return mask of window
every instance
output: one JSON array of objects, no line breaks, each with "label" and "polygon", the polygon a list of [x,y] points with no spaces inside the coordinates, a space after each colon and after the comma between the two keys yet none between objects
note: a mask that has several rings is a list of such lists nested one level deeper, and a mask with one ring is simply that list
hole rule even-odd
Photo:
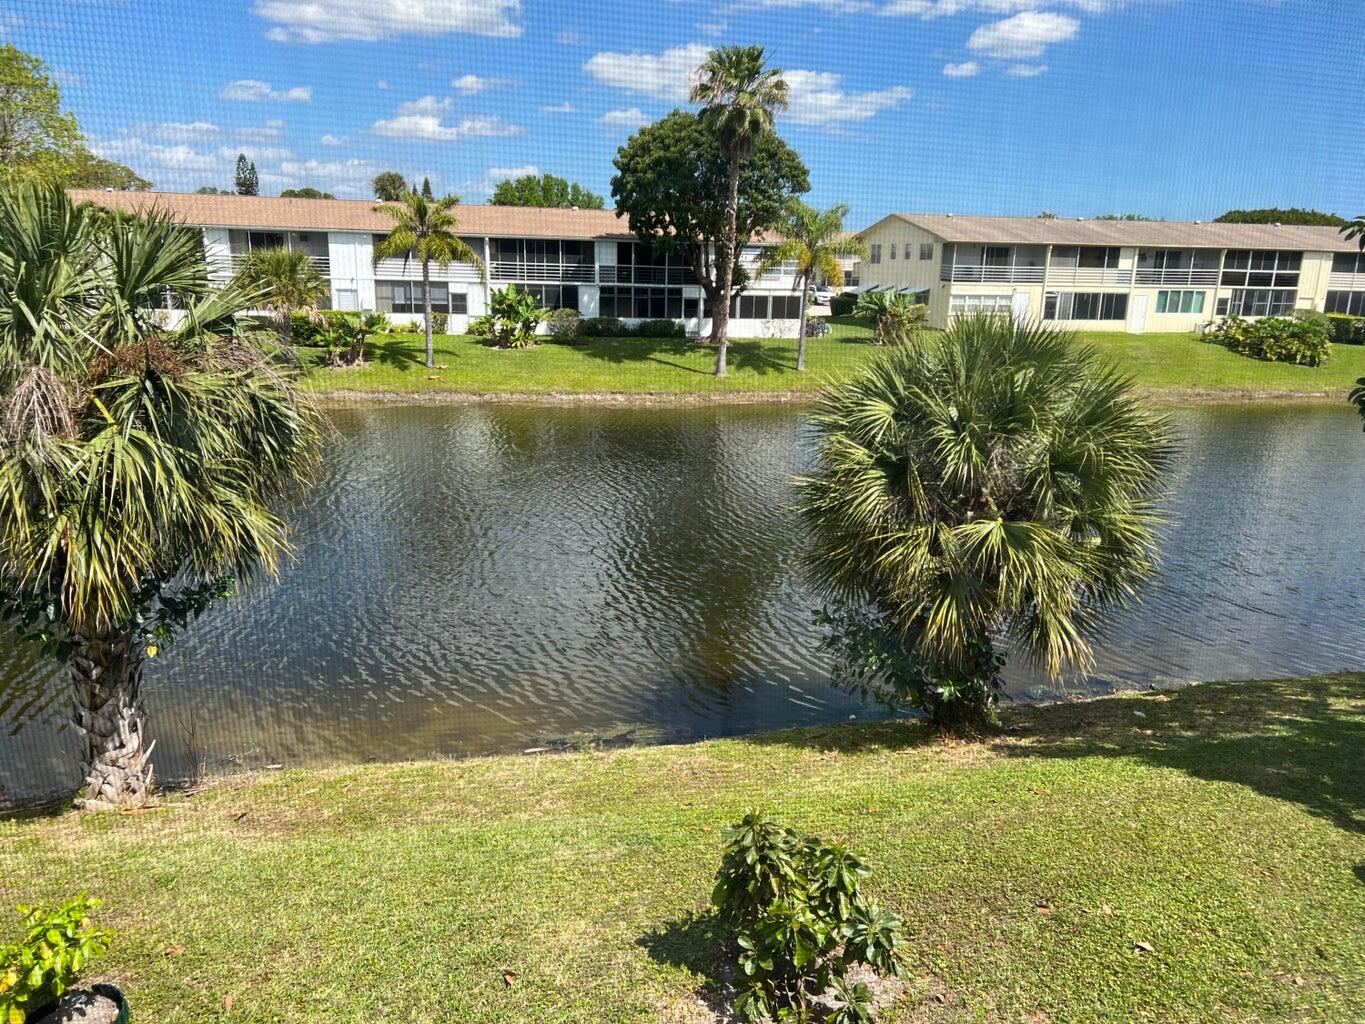
[{"label": "window", "polygon": [[954,316],[982,314],[1010,315],[1012,307],[1012,298],[1010,294],[990,294],[986,295],[952,295],[950,302],[950,314]]},{"label": "window", "polygon": [[843,284],[845,288],[852,288],[859,286],[859,278],[852,270],[845,270],[843,277]]},{"label": "window", "polygon": [[1365,253],[1337,253],[1333,255],[1332,273],[1365,274]]},{"label": "window", "polygon": [[731,314],[740,319],[769,319],[769,296],[765,294],[743,294],[738,297],[738,312]]},{"label": "window", "polygon": [[880,264],[881,260],[882,248],[880,244],[872,244],[870,247],[870,257],[869,262],[872,264]]},{"label": "window", "polygon": [[891,243],[889,249],[889,260],[896,260],[897,256],[897,246],[895,243]]},{"label": "window", "polygon": [[776,294],[771,297],[771,319],[800,319],[801,296],[795,295]]},{"label": "window", "polygon": [[1126,318],[1127,293],[1064,293],[1048,292],[1045,297],[1043,318],[1058,320],[1122,320]]},{"label": "window", "polygon": [[[683,300],[682,288],[614,286],[605,286],[600,289],[599,302],[599,316],[627,319],[678,319],[684,316],[697,316],[697,299]],[[690,313],[686,312],[689,301],[694,311]]]},{"label": "window", "polygon": [[1355,316],[1365,316],[1365,291],[1332,290],[1327,292],[1325,307],[1325,312],[1347,314]]},{"label": "window", "polygon": [[1295,303],[1296,291],[1292,289],[1235,289],[1228,297],[1219,300],[1217,311],[1218,315],[1231,315],[1249,317],[1284,315],[1293,310]]},{"label": "window", "polygon": [[1156,307],[1156,313],[1203,313],[1205,304],[1206,292],[1198,290],[1162,290],[1158,292]]},{"label": "window", "polygon": [[[395,281],[375,281],[376,309],[388,313],[422,313],[424,308],[421,282]],[[462,292],[451,293],[446,282],[431,282],[430,290],[432,312],[467,313],[467,295]]]},{"label": "window", "polygon": [[576,310],[578,306],[578,285],[536,284],[517,284],[518,291],[533,295],[544,309],[552,309],[568,308]]},{"label": "window", "polygon": [[1254,289],[1271,288],[1297,288],[1302,256],[1302,252],[1264,250],[1227,250],[1224,261],[1224,269],[1221,280],[1223,285],[1237,286],[1247,286]]},{"label": "window", "polygon": [[932,260],[934,251],[934,246],[932,242],[921,242],[919,249],[919,258],[921,261],[928,260]]},{"label": "window", "polygon": [[1081,247],[1079,251],[1078,266],[1082,268],[1112,269],[1118,267],[1120,250],[1118,247]]}]

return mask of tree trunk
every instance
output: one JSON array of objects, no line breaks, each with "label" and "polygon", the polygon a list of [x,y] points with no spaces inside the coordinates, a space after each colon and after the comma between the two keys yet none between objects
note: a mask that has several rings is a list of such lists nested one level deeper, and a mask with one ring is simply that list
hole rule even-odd
[{"label": "tree trunk", "polygon": [[730,167],[729,190],[726,209],[726,228],[722,254],[721,281],[722,304],[718,311],[719,315],[713,322],[713,335],[719,344],[715,377],[726,378],[727,371],[728,328],[735,266],[738,254],[737,217],[740,165],[740,159],[737,153],[731,156]]},{"label": "tree trunk", "polygon": [[798,371],[804,371],[805,367],[804,363],[806,334],[806,307],[807,281],[804,275],[798,276],[797,281],[800,287],[799,317],[797,362],[796,367]]},{"label": "tree trunk", "polygon": [[143,806],[150,797],[154,770],[149,758],[154,744],[144,744],[144,722],[139,691],[145,655],[128,634],[111,640],[89,639],[70,664],[73,684],[73,722],[82,740],[83,785],[76,805],[87,810],[105,810],[120,806]]},{"label": "tree trunk", "polygon": [[426,363],[427,368],[435,368],[432,326],[432,315],[430,293],[429,261],[423,259],[422,264],[423,302],[425,331]]}]

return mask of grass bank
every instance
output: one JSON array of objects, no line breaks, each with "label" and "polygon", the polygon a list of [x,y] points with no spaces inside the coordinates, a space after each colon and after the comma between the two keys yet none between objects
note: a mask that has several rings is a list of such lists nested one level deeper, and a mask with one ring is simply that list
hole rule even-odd
[{"label": "grass bank", "polygon": [[[749,396],[789,397],[813,393],[826,379],[848,375],[875,353],[866,324],[852,317],[837,317],[831,335],[808,341],[807,373],[796,372],[794,339],[738,340],[730,347],[728,379],[719,382],[713,375],[715,352],[686,339],[592,339],[575,346],[545,343],[526,351],[495,351],[468,337],[447,335],[436,338],[438,370],[426,369],[423,339],[417,334],[380,337],[371,344],[369,364],[364,368],[334,370],[323,367],[321,350],[303,350],[311,372],[307,386],[319,393],[424,396],[433,400],[452,395],[694,395],[719,398]],[[1260,362],[1204,342],[1192,334],[1152,334],[1094,333],[1081,336],[1112,356],[1146,390],[1172,400],[1323,397],[1343,400],[1353,381],[1365,374],[1365,346],[1335,346],[1331,362],[1321,369]]]},{"label": "grass bank", "polygon": [[129,991],[138,1019],[163,1023],[220,1021],[704,1022],[716,1019],[702,1002],[724,974],[707,902],[723,826],[757,803],[799,827],[848,841],[872,862],[871,893],[906,919],[914,980],[889,1015],[891,1021],[1358,1022],[1365,1014],[1365,674],[1290,681],[1207,685],[1176,692],[1012,711],[1002,737],[975,745],[929,740],[916,724],[828,727],[680,747],[306,771],[226,781],[208,792],[133,816],[53,817],[0,824],[0,903],[52,899],[86,888],[107,900],[108,919],[121,932],[106,971]]}]

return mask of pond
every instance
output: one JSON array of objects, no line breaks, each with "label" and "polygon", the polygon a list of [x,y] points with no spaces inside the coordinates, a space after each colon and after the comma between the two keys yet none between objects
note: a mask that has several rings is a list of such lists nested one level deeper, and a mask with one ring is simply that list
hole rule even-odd
[{"label": "pond", "polygon": [[[818,603],[800,578],[801,530],[792,512],[789,479],[810,453],[803,411],[790,407],[640,408],[502,406],[335,409],[336,434],[317,488],[295,513],[297,557],[276,583],[261,583],[210,613],[149,669],[146,700],[162,778],[182,777],[192,766],[308,765],[515,750],[605,736],[617,741],[680,740],[880,714],[828,685],[829,667],[811,619]],[[1017,666],[1007,674],[1013,694],[1033,698],[1207,679],[1269,677],[1365,667],[1365,588],[1360,585],[1360,515],[1365,446],[1356,417],[1341,407],[1210,407],[1171,413],[1184,448],[1173,483],[1162,573],[1139,607],[1118,618],[1100,644],[1096,673],[1056,689]],[[61,680],[6,637],[0,640],[0,796],[22,801],[74,786],[79,777]]]}]

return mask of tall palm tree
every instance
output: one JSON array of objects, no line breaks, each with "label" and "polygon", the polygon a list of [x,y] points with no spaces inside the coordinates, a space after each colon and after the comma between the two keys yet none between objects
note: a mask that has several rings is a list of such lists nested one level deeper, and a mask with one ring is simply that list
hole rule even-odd
[{"label": "tall palm tree", "polygon": [[[58,187],[30,187],[0,194],[0,616],[71,674],[75,724],[82,740],[82,805],[94,808],[145,801],[154,779],[139,692],[145,662],[239,580],[274,571],[287,548],[286,529],[275,508],[316,467],[321,422],[284,369],[274,366],[253,337],[234,333],[235,315],[260,301],[240,280],[211,292],[199,234],[155,213],[139,219],[74,206]],[[168,330],[153,309],[170,292],[185,312],[180,328]]]},{"label": "tall palm tree", "polygon": [[1134,395],[1130,380],[1063,332],[1002,317],[959,318],[943,335],[888,350],[851,379],[826,390],[818,416],[818,461],[813,474],[798,480],[804,518],[813,531],[810,572],[839,610],[831,646],[843,654],[846,679],[865,691],[918,706],[940,725],[979,729],[993,717],[1003,643],[1025,652],[1056,679],[1067,666],[1084,669],[1093,661],[1090,640],[1106,611],[1131,601],[1154,570],[1158,499],[1172,455],[1166,424]]},{"label": "tall palm tree", "polygon": [[1338,230],[1348,239],[1355,239],[1361,249],[1365,252],[1365,215],[1361,215],[1349,221]]},{"label": "tall palm tree", "polygon": [[795,283],[800,291],[800,321],[798,334],[797,370],[803,372],[806,335],[806,291],[821,277],[832,282],[842,282],[843,272],[839,259],[847,256],[867,257],[867,247],[860,239],[844,234],[843,223],[850,209],[841,203],[821,212],[799,200],[793,199],[783,233],[785,241],[769,250],[759,266],[760,273],[786,263],[795,263]]},{"label": "tall palm tree", "polygon": [[759,138],[773,129],[775,113],[788,107],[788,88],[780,69],[767,67],[763,46],[731,46],[712,50],[699,70],[690,95],[692,102],[702,104],[701,119],[715,136],[729,166],[725,233],[719,244],[719,264],[722,304],[711,313],[718,322],[715,334],[719,343],[715,375],[723,379],[727,374],[726,362],[728,338],[729,307],[739,249],[737,230],[741,162],[751,155]]},{"label": "tall palm tree", "polygon": [[261,306],[271,310],[275,315],[281,340],[287,344],[292,340],[293,316],[295,311],[301,310],[319,318],[318,308],[330,295],[330,283],[320,274],[313,259],[307,252],[279,247],[251,251],[243,262],[239,275],[245,287],[259,293]]},{"label": "tall palm tree", "polygon": [[378,205],[373,208],[395,219],[395,227],[386,238],[374,247],[374,260],[414,255],[421,262],[426,353],[426,367],[435,368],[430,290],[430,266],[433,261],[443,269],[455,261],[476,267],[482,279],[486,281],[486,271],[482,260],[465,241],[457,235],[458,219],[452,211],[459,199],[452,196],[436,199],[408,192],[399,203]]}]

